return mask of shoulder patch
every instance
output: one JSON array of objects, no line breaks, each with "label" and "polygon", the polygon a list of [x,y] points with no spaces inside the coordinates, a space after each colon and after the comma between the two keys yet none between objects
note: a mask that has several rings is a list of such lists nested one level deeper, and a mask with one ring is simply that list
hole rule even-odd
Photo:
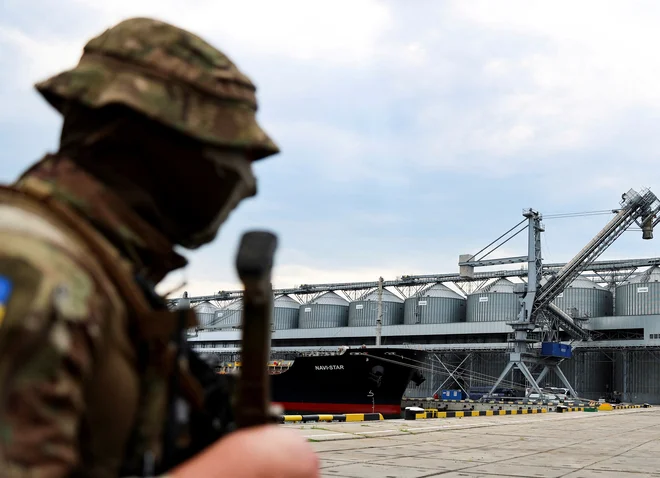
[{"label": "shoulder patch", "polygon": [[6,313],[7,302],[8,302],[12,292],[13,286],[13,282],[6,276],[0,275],[0,326],[1,326]]},{"label": "shoulder patch", "polygon": [[30,264],[21,258],[11,257],[0,257],[0,327],[13,317],[23,317],[28,313],[37,297],[37,292],[42,281],[42,275],[40,271]]}]

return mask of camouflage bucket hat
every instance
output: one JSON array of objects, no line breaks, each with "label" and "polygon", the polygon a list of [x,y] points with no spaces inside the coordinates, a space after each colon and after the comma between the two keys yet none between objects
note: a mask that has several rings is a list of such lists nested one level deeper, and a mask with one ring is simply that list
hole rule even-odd
[{"label": "camouflage bucket hat", "polygon": [[147,18],[127,19],[87,42],[78,66],[37,84],[36,88],[52,106],[61,113],[66,102],[75,101],[93,109],[112,104],[122,104],[162,124],[209,145],[249,151],[254,160],[278,153],[279,149],[256,122],[257,103],[255,86],[224,54],[197,36],[170,24]]}]

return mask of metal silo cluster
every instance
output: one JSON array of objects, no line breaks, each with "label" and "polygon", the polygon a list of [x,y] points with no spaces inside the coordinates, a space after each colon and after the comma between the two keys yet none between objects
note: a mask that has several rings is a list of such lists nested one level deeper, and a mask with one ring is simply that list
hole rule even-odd
[{"label": "metal silo cluster", "polygon": [[[215,309],[211,312],[207,305],[203,310],[206,312],[204,316],[204,323],[200,319],[200,323],[204,328],[231,329],[239,327],[242,322],[243,304],[242,299],[234,300],[220,309],[208,304]],[[282,295],[274,299],[273,303],[272,320],[274,329],[294,329],[298,327],[298,322],[300,303],[296,301],[287,295]],[[202,303],[197,308],[208,303]],[[200,311],[197,316],[200,317]]]},{"label": "metal silo cluster", "polygon": [[514,292],[514,284],[510,281],[506,279],[500,279],[484,288],[469,295],[468,294],[467,303],[466,322],[480,322],[503,321],[510,322],[516,320],[519,312],[519,297]]},{"label": "metal silo cluster", "polygon": [[330,290],[308,303],[304,304],[299,307],[299,329],[321,328],[342,327],[348,326],[348,316],[349,302]]},{"label": "metal silo cluster", "polygon": [[[378,315],[378,290],[367,293],[358,300],[350,303],[348,311],[348,326],[352,327],[375,326]],[[382,325],[398,325],[403,323],[403,300],[391,292],[383,289],[382,294]]]},{"label": "metal silo cluster", "polygon": [[208,327],[212,325],[214,321],[218,308],[209,302],[208,301],[197,304],[194,308],[200,328],[201,327]]},{"label": "metal silo cluster", "polygon": [[615,294],[615,315],[620,316],[643,315],[660,314],[660,269],[656,266],[634,277],[627,282],[617,287]]},{"label": "metal silo cluster", "polygon": [[216,312],[216,317],[212,327],[217,328],[225,329],[229,328],[235,328],[241,325],[242,319],[243,304],[241,298],[230,303]]},{"label": "metal silo cluster", "polygon": [[561,292],[553,302],[556,305],[570,316],[574,318],[585,318],[609,316],[613,315],[613,296],[611,292],[603,287],[592,281],[583,277],[577,277],[565,290]]},{"label": "metal silo cluster", "polygon": [[[389,290],[382,290],[382,326],[426,324],[445,324],[465,322],[511,322],[517,320],[520,308],[519,295],[514,292],[515,284],[507,279],[501,278],[465,297],[441,283],[434,284],[404,300]],[[578,277],[556,297],[553,303],[573,318],[582,319],[597,317],[645,315],[660,314],[660,266],[656,266],[635,276],[615,289],[615,294],[595,282],[584,277]],[[287,294],[273,298],[273,330],[351,327],[375,327],[378,315],[378,290],[371,290],[358,299],[350,302],[333,291],[325,292],[309,302],[302,304]],[[195,307],[201,328],[229,329],[239,327],[242,321],[242,299],[237,299],[219,308],[208,302],[203,302]]]},{"label": "metal silo cluster", "polygon": [[277,330],[292,329],[298,328],[299,314],[300,303],[287,295],[283,295],[276,298],[273,303],[273,328]]},{"label": "metal silo cluster", "polygon": [[436,324],[461,322],[465,321],[466,313],[466,299],[442,284],[436,284],[405,300],[404,307],[404,324]]}]

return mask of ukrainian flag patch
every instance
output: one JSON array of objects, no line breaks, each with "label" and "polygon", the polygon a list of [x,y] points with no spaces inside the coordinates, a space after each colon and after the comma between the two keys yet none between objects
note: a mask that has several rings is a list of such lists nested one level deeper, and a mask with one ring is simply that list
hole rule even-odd
[{"label": "ukrainian flag patch", "polygon": [[0,275],[0,324],[1,326],[5,316],[6,311],[6,307],[12,292],[13,287],[13,283],[8,277]]}]

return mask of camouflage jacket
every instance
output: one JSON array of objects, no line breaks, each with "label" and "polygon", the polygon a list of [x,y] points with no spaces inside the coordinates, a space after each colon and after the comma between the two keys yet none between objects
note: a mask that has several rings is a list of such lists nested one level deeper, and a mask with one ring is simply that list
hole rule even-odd
[{"label": "camouflage jacket", "polygon": [[[132,320],[131,305],[99,259],[99,254],[72,224],[35,196],[3,187],[0,191],[0,477],[24,478],[96,477],[118,477],[123,462],[137,463],[147,451],[159,455],[165,417],[167,390],[166,373],[157,372],[142,360],[135,345],[135,329],[141,327]],[[106,262],[113,262],[117,270],[130,271],[130,264],[97,232],[94,240],[104,248]],[[162,353],[153,356],[162,359],[169,330],[165,328],[154,333]]]}]

